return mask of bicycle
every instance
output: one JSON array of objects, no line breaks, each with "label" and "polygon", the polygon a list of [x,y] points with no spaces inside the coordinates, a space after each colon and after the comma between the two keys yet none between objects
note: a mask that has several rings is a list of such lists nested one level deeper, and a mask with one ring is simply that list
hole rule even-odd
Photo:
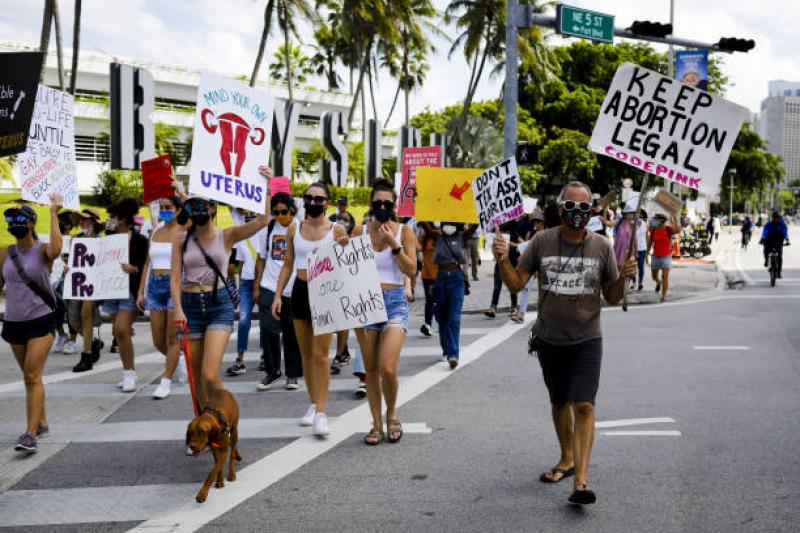
[{"label": "bicycle", "polygon": [[780,256],[777,250],[773,248],[769,254],[769,265],[770,283],[773,288],[776,284],[776,280],[780,275],[780,269],[779,260]]},{"label": "bicycle", "polygon": [[743,231],[742,236],[741,248],[745,251],[747,250],[751,237],[751,232],[744,232]]}]

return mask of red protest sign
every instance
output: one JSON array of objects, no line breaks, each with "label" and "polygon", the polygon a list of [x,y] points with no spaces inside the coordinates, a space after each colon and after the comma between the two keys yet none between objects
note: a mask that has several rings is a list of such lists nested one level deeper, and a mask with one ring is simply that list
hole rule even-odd
[{"label": "red protest sign", "polygon": [[172,173],[171,156],[165,155],[144,161],[141,164],[144,198],[145,203],[161,199],[175,194],[172,182]]},{"label": "red protest sign", "polygon": [[428,147],[417,147],[404,149],[402,154],[401,177],[401,184],[398,202],[397,215],[404,217],[415,217],[416,176],[416,167],[441,167],[441,146],[430,146]]}]

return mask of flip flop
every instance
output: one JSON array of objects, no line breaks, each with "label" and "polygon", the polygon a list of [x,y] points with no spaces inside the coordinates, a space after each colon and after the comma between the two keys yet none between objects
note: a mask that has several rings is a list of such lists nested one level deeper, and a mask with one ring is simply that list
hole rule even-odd
[{"label": "flip flop", "polygon": [[569,502],[574,504],[583,505],[592,504],[596,502],[596,495],[594,491],[587,488],[585,484],[583,489],[575,489],[568,499]]},{"label": "flip flop", "polygon": [[[555,467],[550,470],[542,474],[539,478],[541,482],[546,483],[557,483],[568,477],[573,476],[575,471],[574,467],[567,469],[563,469]],[[562,474],[558,479],[552,479],[552,476],[557,474]],[[548,472],[551,476],[551,477],[547,477]]]}]

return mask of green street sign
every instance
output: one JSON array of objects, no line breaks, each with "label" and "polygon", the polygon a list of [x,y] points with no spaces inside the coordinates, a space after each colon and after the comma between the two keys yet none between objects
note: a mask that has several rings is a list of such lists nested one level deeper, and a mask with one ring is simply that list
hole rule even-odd
[{"label": "green street sign", "polygon": [[610,43],[613,43],[614,29],[614,16],[575,7],[563,4],[557,4],[556,24],[557,32],[563,35],[572,36]]}]

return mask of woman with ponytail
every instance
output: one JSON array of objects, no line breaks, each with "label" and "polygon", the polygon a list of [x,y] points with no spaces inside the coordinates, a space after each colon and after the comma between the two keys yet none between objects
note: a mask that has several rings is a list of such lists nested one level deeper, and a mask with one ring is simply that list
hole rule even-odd
[{"label": "woman with ponytail", "polygon": [[180,345],[174,323],[174,306],[170,292],[170,279],[173,241],[184,232],[189,216],[182,210],[183,202],[179,196],[159,199],[159,217],[164,223],[157,227],[150,238],[148,257],[144,270],[149,273],[146,292],[144,282],[140,285],[137,297],[137,306],[140,311],[149,311],[151,331],[154,346],[166,357],[165,371],[159,385],[153,393],[155,399],[164,399],[170,394],[173,377],[184,384],[188,375],[185,360],[180,357]]}]

